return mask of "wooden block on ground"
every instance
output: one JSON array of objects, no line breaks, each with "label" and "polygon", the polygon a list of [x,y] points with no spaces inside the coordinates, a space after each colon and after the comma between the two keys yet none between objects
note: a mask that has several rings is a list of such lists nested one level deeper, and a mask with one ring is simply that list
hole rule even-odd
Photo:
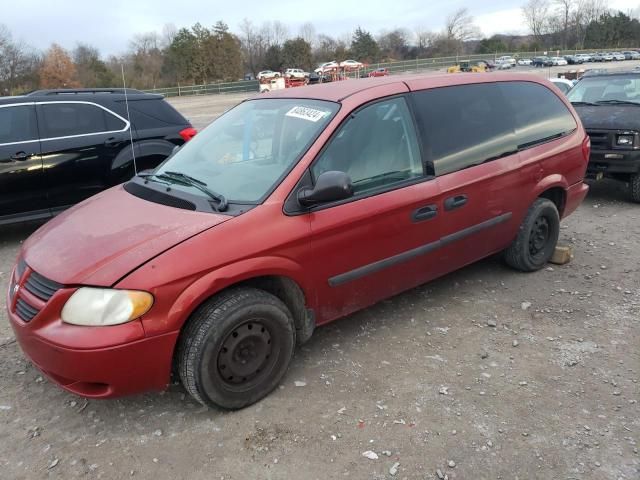
[{"label": "wooden block on ground", "polygon": [[573,258],[573,248],[570,246],[556,246],[556,248],[550,262],[559,265],[564,265],[570,262]]}]

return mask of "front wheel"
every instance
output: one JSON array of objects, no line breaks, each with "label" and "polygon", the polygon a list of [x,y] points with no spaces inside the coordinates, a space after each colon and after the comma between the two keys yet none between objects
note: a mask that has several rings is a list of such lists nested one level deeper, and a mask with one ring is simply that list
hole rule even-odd
[{"label": "front wheel", "polygon": [[636,203],[640,203],[640,172],[632,176],[630,180],[630,190],[631,200]]},{"label": "front wheel", "polygon": [[513,268],[521,271],[528,272],[540,270],[553,256],[559,236],[560,226],[559,214],[556,206],[550,199],[538,198],[530,207],[524,220],[520,227],[517,237],[504,253],[505,262]]},{"label": "front wheel", "polygon": [[229,409],[239,409],[252,404],[269,394],[278,384],[286,372],[294,351],[295,343],[295,325],[290,311],[278,298],[264,291],[253,288],[236,288],[220,294],[205,303],[196,311],[183,330],[179,339],[177,357],[179,374],[186,390],[200,403],[210,406],[217,406]]}]

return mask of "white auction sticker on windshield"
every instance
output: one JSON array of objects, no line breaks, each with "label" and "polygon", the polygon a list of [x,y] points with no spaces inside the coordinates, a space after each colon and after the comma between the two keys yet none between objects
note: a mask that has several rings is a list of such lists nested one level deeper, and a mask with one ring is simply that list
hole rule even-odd
[{"label": "white auction sticker on windshield", "polygon": [[303,119],[308,121],[317,122],[325,118],[330,112],[316,109],[314,108],[302,106],[296,106],[289,110],[286,114],[286,116]]}]

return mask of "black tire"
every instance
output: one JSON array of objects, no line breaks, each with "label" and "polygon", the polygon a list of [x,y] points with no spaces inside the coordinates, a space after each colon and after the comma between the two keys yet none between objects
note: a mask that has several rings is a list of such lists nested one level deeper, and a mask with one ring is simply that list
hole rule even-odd
[{"label": "black tire", "polygon": [[179,374],[184,387],[196,400],[205,405],[230,409],[239,409],[255,403],[270,393],[279,383],[286,372],[294,351],[296,340],[296,330],[290,310],[278,298],[262,290],[242,287],[230,290],[217,295],[198,308],[184,328],[178,341],[177,359]]},{"label": "black tire", "polygon": [[520,227],[517,237],[504,253],[505,262],[513,268],[525,272],[537,271],[544,267],[553,255],[557,244],[560,228],[560,220],[558,211],[556,206],[550,199],[538,198],[530,207],[524,220]]},{"label": "black tire", "polygon": [[630,192],[631,200],[636,203],[640,203],[640,172],[631,176],[630,181]]}]

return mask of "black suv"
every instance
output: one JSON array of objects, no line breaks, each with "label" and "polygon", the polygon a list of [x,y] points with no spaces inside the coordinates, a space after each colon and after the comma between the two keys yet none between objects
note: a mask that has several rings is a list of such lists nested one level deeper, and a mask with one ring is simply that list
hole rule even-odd
[{"label": "black suv", "polygon": [[608,177],[629,183],[632,201],[640,203],[640,71],[623,72],[619,71],[596,70],[588,72],[568,93],[568,97],[576,109],[591,140],[591,154],[588,169],[588,176],[597,178]]},{"label": "black suv", "polygon": [[134,175],[134,153],[138,171],[155,167],[172,153],[173,149],[189,140],[196,132],[188,121],[159,95],[148,94],[132,89],[66,89],[62,90],[42,90],[16,97],[0,97],[0,225],[20,221],[48,218],[100,191],[129,179]]}]

